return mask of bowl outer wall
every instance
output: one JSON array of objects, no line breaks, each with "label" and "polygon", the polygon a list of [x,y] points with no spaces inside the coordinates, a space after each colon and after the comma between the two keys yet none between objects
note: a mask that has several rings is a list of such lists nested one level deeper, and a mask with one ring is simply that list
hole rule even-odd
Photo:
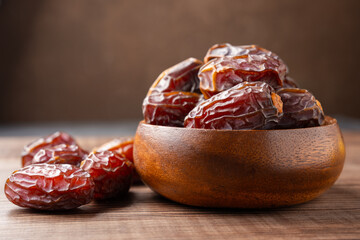
[{"label": "bowl outer wall", "polygon": [[342,171],[345,157],[345,148],[341,132],[335,119],[327,118],[327,125],[317,127],[296,129],[276,130],[214,130],[181,128],[151,125],[140,122],[136,133],[134,147],[134,158],[135,166],[142,179],[151,189],[167,198],[180,203],[196,206],[213,207],[266,208],[292,205],[308,201],[318,196],[334,184]]}]

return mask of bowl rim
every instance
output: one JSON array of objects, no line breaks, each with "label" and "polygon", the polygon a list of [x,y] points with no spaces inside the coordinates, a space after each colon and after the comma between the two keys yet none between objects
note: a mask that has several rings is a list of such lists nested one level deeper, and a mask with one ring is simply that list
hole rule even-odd
[{"label": "bowl rim", "polygon": [[324,120],[324,124],[319,126],[308,127],[302,128],[298,128],[278,129],[258,130],[253,130],[249,129],[243,130],[220,129],[213,129],[193,128],[180,127],[170,126],[156,125],[150,124],[145,122],[145,120],[141,120],[139,123],[139,126],[142,125],[150,127],[168,129],[180,130],[184,130],[186,129],[192,131],[214,132],[265,132],[269,132],[290,131],[305,131],[310,129],[314,129],[325,128],[338,125],[336,119],[327,115],[326,115]]}]

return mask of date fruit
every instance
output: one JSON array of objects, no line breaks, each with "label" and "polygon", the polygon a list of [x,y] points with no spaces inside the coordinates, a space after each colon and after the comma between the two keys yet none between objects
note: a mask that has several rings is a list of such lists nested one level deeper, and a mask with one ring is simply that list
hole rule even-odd
[{"label": "date fruit", "polygon": [[104,151],[102,152],[94,152],[90,153],[86,159],[82,161],[81,166],[83,170],[88,172],[92,177],[94,181],[95,185],[95,192],[94,199],[104,199],[122,196],[123,195],[128,192],[132,181],[133,167],[133,163],[128,160],[124,155],[119,154],[113,151]]},{"label": "date fruit", "polygon": [[204,101],[193,109],[189,113],[185,119],[185,127],[190,128],[221,129],[228,129],[232,130],[245,129],[270,129],[278,123],[282,114],[282,102],[279,96],[275,93],[273,88],[265,82],[243,82]]},{"label": "date fruit", "polygon": [[35,164],[23,168],[14,172],[7,180],[5,184],[5,195],[11,202],[21,207],[24,207],[43,210],[64,210],[76,208],[92,201],[94,193],[94,183],[90,175],[90,174],[75,166],[67,164]]},{"label": "date fruit", "polygon": [[199,60],[194,58],[189,58],[169,68],[160,74],[151,87],[147,95],[154,93],[162,93],[176,91],[195,92],[199,92],[199,80],[197,75],[199,69],[203,63]]},{"label": "date fruit", "polygon": [[216,44],[211,47],[206,54],[204,58],[204,63],[206,63],[215,58],[218,58],[228,56],[243,56],[251,54],[252,55],[266,55],[273,58],[278,59],[280,59],[279,56],[272,52],[266,49],[260,47],[256,45],[246,45],[234,46],[228,43],[224,43],[226,44]]},{"label": "date fruit", "polygon": [[34,156],[31,163],[34,164],[44,163],[53,164],[72,164],[70,165],[80,166],[81,161],[87,157],[88,153],[82,149],[77,145],[73,145],[59,144],[61,145],[52,146],[44,148],[38,151]]},{"label": "date fruit", "polygon": [[246,56],[226,57],[216,58],[201,67],[199,71],[200,89],[206,99],[207,99],[242,82],[250,82],[261,81],[267,83],[276,89],[282,87],[287,71],[286,65],[278,59],[265,55],[244,55]]},{"label": "date fruit", "polygon": [[94,150],[99,152],[106,151],[114,151],[120,154],[123,154],[126,158],[132,162],[133,162],[133,150],[134,138],[127,138],[125,139],[114,139],[106,143],[95,149]]},{"label": "date fruit", "polygon": [[25,146],[22,152],[22,166],[26,166],[32,163],[33,158],[36,153],[43,148],[51,146],[53,146],[61,144],[73,145],[77,145],[73,137],[66,133],[62,132],[56,132],[46,137],[42,137],[36,140]]},{"label": "date fruit", "polygon": [[182,127],[184,123],[184,119],[187,114],[195,107],[201,95],[196,93],[188,92],[170,92],[168,93],[154,93],[148,96],[144,99],[143,106],[143,113],[146,124],[147,123],[155,125],[172,126],[177,126]]},{"label": "date fruit", "polygon": [[319,126],[323,124],[324,120],[324,113],[322,107],[320,103],[311,93],[304,89],[292,88],[284,88],[277,91],[277,94],[280,96],[283,103],[283,115],[278,123],[277,128],[299,128],[306,127]]},{"label": "date fruit", "polygon": [[[126,139],[114,139],[111,141],[104,144],[98,148],[94,149],[96,151],[100,151],[98,152],[105,151],[114,151],[120,154],[122,154],[129,160],[133,163],[134,163],[133,154],[133,150],[134,138],[128,138]],[[133,179],[133,183],[141,183],[141,179],[134,167]]]}]

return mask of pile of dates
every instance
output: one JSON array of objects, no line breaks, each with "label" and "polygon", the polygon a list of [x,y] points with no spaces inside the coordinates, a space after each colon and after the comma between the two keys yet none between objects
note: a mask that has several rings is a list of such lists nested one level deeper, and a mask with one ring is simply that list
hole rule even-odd
[{"label": "pile of dates", "polygon": [[258,129],[277,129],[300,128],[318,126],[324,124],[324,113],[320,103],[307,89],[300,89],[295,82],[289,75],[288,67],[278,55],[270,51],[255,45],[234,46],[230,44],[216,44],[210,48],[204,58],[204,62],[194,58],[189,58],[162,72],[152,85],[143,103],[143,113],[146,124],[192,128],[241,130]]},{"label": "pile of dates", "polygon": [[72,209],[88,203],[94,200],[100,200],[118,197],[121,197],[127,193],[133,180],[134,171],[133,164],[133,139],[115,139],[95,149],[90,153],[82,149],[76,142],[73,137],[66,133],[62,132],[57,132],[46,137],[40,138],[25,146],[22,153],[22,162],[23,168],[16,171],[7,179],[4,190],[6,195],[9,200],[18,206],[44,210],[63,210]]}]

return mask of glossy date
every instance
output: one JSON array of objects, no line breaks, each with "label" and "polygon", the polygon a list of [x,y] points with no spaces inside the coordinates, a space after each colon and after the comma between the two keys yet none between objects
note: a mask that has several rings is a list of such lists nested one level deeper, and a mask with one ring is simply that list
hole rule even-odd
[{"label": "glossy date", "polygon": [[[129,160],[133,163],[134,161],[133,156],[133,152],[134,138],[127,138],[125,139],[114,139],[106,143],[95,149],[95,151],[100,151],[98,152],[105,151],[114,151],[117,153],[122,154]],[[141,179],[135,168],[134,167],[133,178],[133,183],[141,183]]]},{"label": "glossy date", "polygon": [[21,207],[24,207],[43,210],[63,210],[72,209],[88,203],[93,199],[94,191],[94,182],[88,173],[75,166],[67,164],[35,164],[23,168],[13,173],[7,180],[5,184],[5,194],[8,199],[15,204]]},{"label": "glossy date", "polygon": [[143,113],[146,124],[147,123],[155,125],[172,126],[177,126],[182,127],[184,123],[184,119],[187,114],[195,107],[201,95],[196,93],[188,92],[170,92],[168,93],[160,93],[156,94],[154,93],[148,96],[144,99],[143,106]]},{"label": "glossy date", "polygon": [[169,68],[160,74],[153,84],[149,90],[148,95],[155,93],[162,93],[176,91],[195,92],[199,92],[199,86],[198,71],[203,63],[199,60],[194,58],[189,58]]},{"label": "glossy date", "polygon": [[284,88],[277,91],[277,94],[281,97],[283,104],[283,115],[278,123],[277,128],[297,128],[317,126],[322,125],[324,121],[324,113],[321,105],[319,101],[308,91],[304,89],[292,88]]},{"label": "glossy date", "polygon": [[250,54],[253,55],[266,55],[273,58],[278,59],[280,59],[279,56],[272,52],[266,49],[260,47],[256,45],[246,45],[234,46],[228,43],[224,43],[226,44],[216,44],[211,47],[206,54],[204,58],[204,63],[206,63],[215,58],[218,58],[228,56],[245,56]]},{"label": "glossy date", "polygon": [[119,139],[117,138],[106,143],[95,149],[94,150],[99,152],[106,151],[114,151],[120,154],[123,154],[126,158],[132,162],[133,162],[133,150],[134,138]]},{"label": "glossy date", "polygon": [[267,55],[244,55],[246,56],[224,57],[216,58],[202,66],[199,71],[200,89],[206,99],[207,99],[242,82],[253,82],[260,81],[265,82],[275,88],[279,88],[283,86],[283,82],[287,71],[286,65],[281,61],[279,59],[273,58]]},{"label": "glossy date", "polygon": [[32,163],[33,158],[36,153],[40,150],[46,147],[53,146],[61,144],[73,145],[77,145],[75,139],[74,141],[73,137],[68,134],[64,132],[56,132],[48,136],[37,139],[24,147],[22,153],[22,166],[26,166]]},{"label": "glossy date", "polygon": [[46,163],[51,164],[69,164],[77,166],[80,166],[81,161],[86,158],[87,154],[89,153],[82,149],[77,145],[73,145],[59,144],[61,145],[52,146],[40,149],[34,156],[31,163],[32,164]]},{"label": "glossy date", "polygon": [[85,171],[89,173],[93,179],[95,184],[95,192],[94,199],[104,199],[122,196],[123,195],[128,192],[132,181],[133,167],[133,163],[128,160],[124,155],[119,154],[113,151],[105,151],[101,152],[94,152],[90,153],[88,157],[81,163],[81,168]]},{"label": "glossy date", "polygon": [[223,129],[237,130],[240,129],[270,129],[278,123],[282,114],[282,103],[279,96],[275,93],[273,88],[267,84],[262,82],[243,82],[204,101],[193,109],[189,113],[185,119],[185,127],[190,128]]}]

